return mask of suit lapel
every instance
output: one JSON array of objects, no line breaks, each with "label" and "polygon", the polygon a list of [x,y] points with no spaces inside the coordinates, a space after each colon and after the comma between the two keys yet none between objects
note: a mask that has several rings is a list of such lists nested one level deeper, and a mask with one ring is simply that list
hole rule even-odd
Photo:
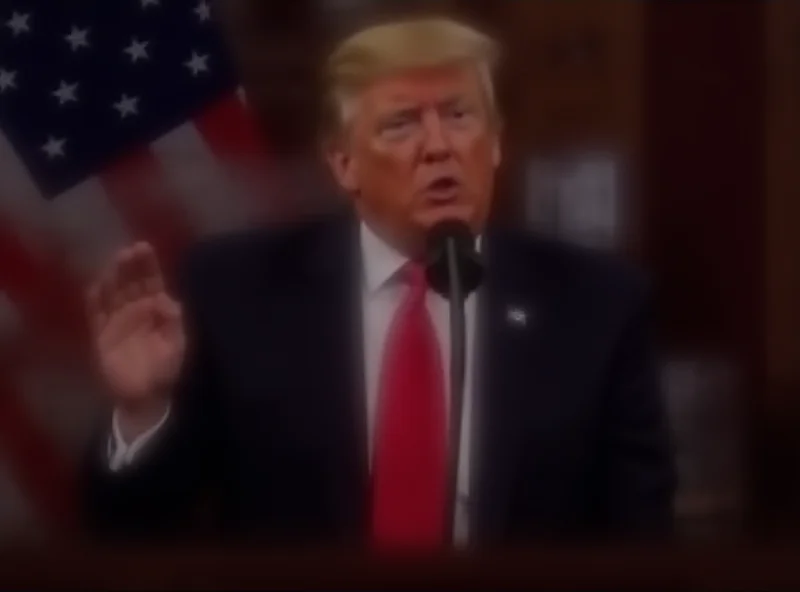
[{"label": "suit lapel", "polygon": [[310,366],[313,402],[320,429],[318,436],[326,483],[330,484],[329,510],[337,531],[358,539],[364,532],[368,494],[368,461],[365,382],[364,377],[360,278],[361,268],[356,219],[348,213],[335,218],[315,239],[317,243],[310,252],[309,277],[303,297],[310,299],[306,307],[313,312],[309,317]]},{"label": "suit lapel", "polygon": [[477,371],[472,430],[475,438],[471,491],[474,498],[472,518],[473,539],[483,544],[498,540],[507,521],[512,489],[518,468],[525,435],[522,421],[531,395],[546,396],[547,344],[549,339],[547,323],[543,322],[547,307],[543,279],[530,252],[529,243],[495,231],[487,234],[485,250],[486,272],[484,284],[479,294],[478,331],[476,359],[480,362]]}]

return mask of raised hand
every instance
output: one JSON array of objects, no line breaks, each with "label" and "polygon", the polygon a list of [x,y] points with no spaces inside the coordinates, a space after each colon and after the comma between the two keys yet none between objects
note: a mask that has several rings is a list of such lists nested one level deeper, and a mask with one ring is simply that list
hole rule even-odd
[{"label": "raised hand", "polygon": [[109,267],[89,289],[87,295],[88,314],[100,372],[113,398],[122,406],[135,407],[169,395],[176,383],[185,354],[186,338],[181,307],[166,291],[164,279],[154,250],[150,244],[141,242],[117,252]]}]

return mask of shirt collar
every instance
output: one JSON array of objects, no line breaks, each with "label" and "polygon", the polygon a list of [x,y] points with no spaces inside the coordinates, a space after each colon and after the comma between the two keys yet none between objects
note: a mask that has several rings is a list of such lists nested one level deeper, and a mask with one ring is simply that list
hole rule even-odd
[{"label": "shirt collar", "polygon": [[[392,247],[369,227],[365,222],[360,221],[360,241],[365,287],[368,293],[373,293],[382,288],[404,265],[408,261],[407,257]],[[476,247],[480,252],[482,239],[479,235],[476,239]]]},{"label": "shirt collar", "polygon": [[380,289],[409,259],[392,247],[376,234],[363,220],[360,224],[360,240],[365,286],[368,292],[372,293]]}]

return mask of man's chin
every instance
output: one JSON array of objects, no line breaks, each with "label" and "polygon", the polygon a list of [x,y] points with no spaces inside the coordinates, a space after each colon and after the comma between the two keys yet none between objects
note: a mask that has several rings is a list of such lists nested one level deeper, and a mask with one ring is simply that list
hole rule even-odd
[{"label": "man's chin", "polygon": [[415,216],[416,225],[426,230],[445,220],[455,220],[462,221],[473,227],[474,225],[474,208],[460,204],[445,204],[441,205],[431,206],[420,212]]}]

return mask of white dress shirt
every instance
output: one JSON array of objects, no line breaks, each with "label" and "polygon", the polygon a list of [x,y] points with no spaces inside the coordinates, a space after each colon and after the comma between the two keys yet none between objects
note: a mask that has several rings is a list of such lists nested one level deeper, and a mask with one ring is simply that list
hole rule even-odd
[{"label": "white dress shirt", "polygon": [[[400,283],[389,281],[408,260],[393,249],[375,234],[366,224],[361,223],[360,233],[363,267],[363,288],[362,295],[364,338],[369,455],[371,465],[380,374],[384,347],[390,324],[407,288]],[[473,292],[465,301],[466,333],[466,355],[457,503],[454,521],[454,537],[457,543],[464,543],[467,538],[469,495],[469,483],[472,399],[474,382],[474,359],[476,315],[476,296]],[[426,302],[441,349],[444,378],[449,407],[449,367],[451,351],[449,324],[449,301],[429,289]],[[165,422],[170,414],[168,409],[160,422],[129,444],[124,441],[118,428],[116,415],[113,424],[113,439],[109,447],[109,460],[111,469],[116,470],[132,462],[137,454]]]},{"label": "white dress shirt", "polygon": [[[372,457],[380,372],[384,347],[390,324],[407,288],[400,283],[387,281],[398,272],[408,259],[390,247],[362,222],[361,229],[361,244],[364,273],[363,295],[365,360],[370,461]],[[466,352],[464,390],[456,514],[454,518],[454,537],[457,543],[466,541],[468,520],[471,418],[474,377],[474,353],[476,317],[476,296],[473,292],[465,301],[466,339]],[[444,376],[449,409],[450,378],[449,367],[451,351],[449,321],[449,300],[428,289],[426,302],[441,349]]]},{"label": "white dress shirt", "polygon": [[141,449],[150,441],[166,422],[169,416],[170,410],[169,405],[164,414],[157,423],[135,438],[130,444],[126,443],[122,435],[122,431],[119,425],[119,417],[118,413],[113,413],[112,424],[112,437],[109,441],[108,450],[109,463],[112,471],[117,471],[121,468],[130,464]]}]

